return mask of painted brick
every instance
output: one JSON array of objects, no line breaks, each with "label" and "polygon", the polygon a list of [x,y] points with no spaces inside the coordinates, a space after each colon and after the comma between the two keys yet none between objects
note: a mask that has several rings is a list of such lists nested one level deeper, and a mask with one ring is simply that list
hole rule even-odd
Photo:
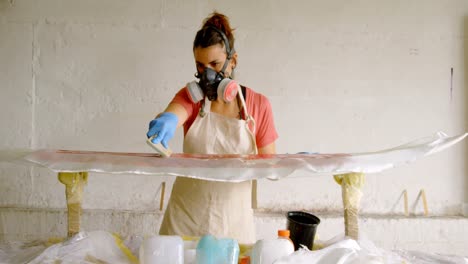
[{"label": "painted brick", "polygon": [[[309,151],[325,153],[373,151],[395,146],[440,130],[452,135],[465,132],[468,125],[465,82],[465,52],[468,2],[464,0],[442,1],[438,0],[403,2],[361,0],[357,1],[299,1],[284,3],[280,1],[165,1],[102,1],[15,0],[0,2],[0,123],[0,148],[44,147],[95,150],[152,152],[144,142],[148,121],[165,107],[176,91],[192,80],[195,70],[192,52],[193,38],[203,19],[215,9],[228,15],[236,31],[236,50],[240,53],[236,76],[244,84],[268,96],[271,101],[280,138],[277,143],[278,153]],[[411,214],[422,214],[422,203],[413,206],[420,188],[426,190],[431,215],[456,215],[461,213],[461,202],[468,202],[466,171],[467,141],[442,152],[409,165],[368,176],[361,207],[363,213],[380,215],[381,220],[368,219],[371,239],[388,248],[412,248],[466,255],[466,232],[455,236],[459,221],[391,218],[388,214],[402,214],[401,191],[408,190]],[[329,175],[313,177],[297,171],[293,178],[277,182],[261,181],[259,187],[259,206],[267,212],[276,210],[303,209],[320,212],[341,212],[341,191]],[[158,188],[162,180],[173,181],[170,177],[92,174],[85,190],[84,208],[111,210],[154,210],[159,204]],[[64,188],[51,171],[0,165],[0,206],[60,209],[65,206]],[[118,224],[96,214],[93,228],[111,228],[130,232],[125,223],[156,226],[159,220],[149,221],[150,217],[132,218],[123,214]],[[263,235],[270,234],[285,222],[280,216],[257,220],[266,227],[258,231]],[[341,226],[339,217],[326,217],[324,238],[334,235]],[[41,226],[44,235],[65,229],[61,215],[39,220],[60,222],[55,231]],[[182,131],[178,132],[170,146],[177,152],[182,151]],[[450,68],[454,68],[453,86],[451,90]],[[437,233],[425,234],[434,225]]]},{"label": "painted brick", "polygon": [[[459,217],[447,218],[388,218],[363,216],[360,220],[361,239],[366,243],[373,242],[377,247],[387,250],[415,250],[427,253],[434,253],[466,256],[468,252],[466,247],[468,234],[466,218]],[[0,222],[3,228],[0,229],[0,239],[21,240],[46,239],[56,237],[64,237],[66,233],[66,216],[64,210],[42,210],[26,208],[22,209],[0,209]],[[161,212],[149,210],[143,211],[105,210],[84,210],[82,220],[82,229],[90,231],[95,230],[105,230],[118,233],[123,236],[136,235],[152,235],[158,232],[162,216]],[[257,239],[273,238],[277,236],[277,230],[285,228],[286,220],[283,214],[272,214],[256,212],[255,219]],[[322,214],[315,214],[322,220],[317,229],[316,244],[322,244],[331,239],[343,237],[344,233],[344,223],[341,216]]]},{"label": "painted brick", "polygon": [[31,67],[32,49],[32,26],[20,24],[8,24],[0,23],[0,62],[0,118],[2,126],[0,130],[0,148],[29,148],[31,145],[32,133],[32,112],[33,110],[32,103],[34,95],[32,91],[32,71]]},{"label": "painted brick", "polygon": [[[45,121],[38,124],[37,133],[40,147],[113,150],[118,151],[148,151],[144,141],[148,122],[158,113],[164,109],[177,90],[183,87],[192,75],[191,52],[188,45],[186,52],[173,48],[176,43],[187,43],[184,32],[162,31],[149,29],[137,30],[130,28],[117,28],[105,26],[90,28],[65,24],[58,26],[44,25],[40,29],[38,44],[40,55],[38,59],[37,88],[38,97],[37,108],[38,118]],[[186,75],[187,81],[180,80]],[[165,56],[168,52],[174,55]]]},{"label": "painted brick", "polygon": [[[166,187],[164,199],[164,206],[163,211],[166,207],[169,199],[174,177],[164,177],[152,175],[116,175],[91,173],[88,179],[88,184],[84,193],[83,204],[83,208],[88,209],[107,209],[137,211],[159,211],[161,195],[161,183],[166,181]],[[102,186],[107,186],[105,190],[102,189]]]},{"label": "painted brick", "polygon": [[0,17],[4,17],[7,21],[35,23],[46,20],[52,23],[68,22],[84,24],[100,24],[105,23],[110,24],[131,25],[136,24],[150,26],[160,26],[162,1],[142,0],[138,2],[134,2],[121,0],[88,1],[88,0],[76,2],[78,1],[67,0],[63,1],[57,0],[48,0],[39,2],[32,0],[13,0],[11,4],[7,4],[8,1],[3,1],[0,11]]},{"label": "painted brick", "polygon": [[25,205],[31,202],[30,197],[31,199],[30,193],[32,192],[33,188],[30,176],[30,168],[11,164],[0,163],[0,180],[2,183],[0,186],[0,207],[13,207],[18,206]]}]

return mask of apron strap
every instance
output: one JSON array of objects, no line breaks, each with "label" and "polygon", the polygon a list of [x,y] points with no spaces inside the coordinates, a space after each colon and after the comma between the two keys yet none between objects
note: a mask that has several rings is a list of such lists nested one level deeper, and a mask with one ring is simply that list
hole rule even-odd
[{"label": "apron strap", "polygon": [[[238,92],[244,113],[246,124],[246,128],[251,137],[255,152],[254,154],[258,154],[258,149],[256,143],[255,130],[256,132],[256,124],[254,118],[250,115],[248,113],[245,100],[243,94],[243,92],[240,85],[238,85]],[[249,125],[250,125],[251,123],[252,130],[251,130]]]},{"label": "apron strap", "polygon": [[200,117],[203,117],[207,114],[205,113],[210,113],[211,109],[211,101],[205,96],[206,97],[202,100],[202,104],[199,110],[199,113]]},{"label": "apron strap", "polygon": [[245,119],[247,123],[247,124],[251,123],[253,128],[252,131],[253,129],[252,133],[255,134],[256,128],[256,126],[254,118],[250,115],[248,113],[245,100],[243,94],[243,92],[240,85],[238,85],[238,93],[241,103],[243,110]]}]

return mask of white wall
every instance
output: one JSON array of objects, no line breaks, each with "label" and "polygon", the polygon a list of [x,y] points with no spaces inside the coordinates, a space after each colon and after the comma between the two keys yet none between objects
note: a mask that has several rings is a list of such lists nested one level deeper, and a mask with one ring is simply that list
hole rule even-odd
[{"label": "white wall", "polygon": [[[467,54],[468,0],[373,1],[369,0],[333,1],[196,1],[144,0],[138,1],[0,0],[0,148],[49,148],[118,151],[152,152],[144,142],[148,123],[155,114],[163,110],[176,91],[192,80],[195,70],[192,52],[192,41],[204,18],[215,9],[228,15],[234,28],[239,61],[237,77],[242,83],[268,96],[273,106],[277,129],[280,135],[277,145],[278,153],[309,151],[325,153],[372,151],[391,147],[440,131],[453,135],[468,131]],[[399,198],[404,189],[408,190],[410,203],[414,203],[420,189],[426,189],[431,215],[442,217],[462,215],[462,203],[468,203],[468,140],[450,149],[407,166],[368,176],[361,211],[370,218],[402,213],[403,205]],[[13,238],[5,216],[18,208],[45,211],[65,207],[64,189],[49,170],[0,164],[0,214],[1,236]],[[263,212],[279,213],[291,209],[309,210],[327,219],[328,215],[341,211],[341,191],[329,176],[287,179],[277,182],[261,181],[259,187],[259,206]],[[161,181],[173,182],[171,177],[92,174],[85,190],[84,210],[153,211],[158,207],[158,192]],[[181,130],[170,144],[174,150],[181,152],[182,134]],[[414,212],[420,215],[423,204],[418,204]],[[454,71],[452,90],[450,71],[452,67]]]}]

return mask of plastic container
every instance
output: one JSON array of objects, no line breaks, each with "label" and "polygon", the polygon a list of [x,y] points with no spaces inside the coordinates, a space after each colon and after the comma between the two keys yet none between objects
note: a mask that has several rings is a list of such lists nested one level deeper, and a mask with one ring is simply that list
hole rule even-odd
[{"label": "plastic container", "polygon": [[184,264],[184,244],[182,238],[178,236],[152,236],[145,239],[140,247],[139,253],[140,257],[140,264],[151,264],[155,263],[160,264]]},{"label": "plastic container", "polygon": [[240,259],[239,260],[238,264],[251,264],[250,260],[250,256],[245,256]]},{"label": "plastic container", "polygon": [[294,246],[293,242],[289,238],[289,230],[278,230],[278,238],[274,239],[265,239],[257,241],[254,246],[252,250],[251,259],[251,264],[271,264],[282,257],[290,255],[294,252]]},{"label": "plastic container", "polygon": [[196,264],[196,249],[198,241],[190,240],[186,241],[185,239],[184,241],[184,264]]},{"label": "plastic container", "polygon": [[196,251],[196,264],[238,264],[239,246],[236,240],[227,238],[223,239],[217,239],[211,235],[207,235],[202,237],[198,243]]},{"label": "plastic container", "polygon": [[303,245],[312,250],[314,239],[316,232],[317,227],[320,222],[319,218],[311,214],[304,212],[296,211],[292,211],[287,213],[287,227],[290,231],[290,237],[294,244],[295,251],[297,250]]},{"label": "plastic container", "polygon": [[292,244],[293,243],[291,239],[290,238],[290,230],[278,230],[278,238],[281,238],[289,240]]}]

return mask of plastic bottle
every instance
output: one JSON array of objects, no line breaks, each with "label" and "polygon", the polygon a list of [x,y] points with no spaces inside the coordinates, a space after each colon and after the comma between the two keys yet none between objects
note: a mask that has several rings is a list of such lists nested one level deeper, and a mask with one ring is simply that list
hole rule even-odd
[{"label": "plastic bottle", "polygon": [[238,264],[239,246],[236,240],[232,239],[217,239],[211,235],[207,235],[202,237],[198,243],[196,253],[196,264]]},{"label": "plastic bottle", "polygon": [[139,253],[140,257],[140,264],[151,264],[155,263],[160,264],[184,264],[184,244],[182,239],[178,236],[152,236],[145,239],[140,247]]},{"label": "plastic bottle", "polygon": [[196,264],[196,252],[197,242],[199,241],[193,240],[187,240],[189,241],[184,240],[184,264]]},{"label": "plastic bottle", "polygon": [[257,241],[254,246],[252,250],[251,261],[252,264],[271,264],[282,257],[290,255],[294,252],[294,246],[293,242],[289,238],[289,230],[278,230],[278,238],[274,239],[265,239]]},{"label": "plastic bottle", "polygon": [[240,259],[239,260],[238,264],[250,264],[250,256],[245,256]]},{"label": "plastic bottle", "polygon": [[294,245],[293,241],[290,238],[290,230],[278,230],[278,239],[284,239],[288,240]]}]

